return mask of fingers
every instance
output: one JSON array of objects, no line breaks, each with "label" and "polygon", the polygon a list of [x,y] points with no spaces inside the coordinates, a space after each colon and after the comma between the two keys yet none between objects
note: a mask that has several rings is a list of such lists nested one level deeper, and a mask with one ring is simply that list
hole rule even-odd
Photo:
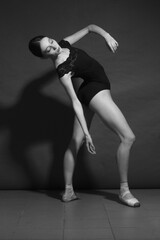
[{"label": "fingers", "polygon": [[114,54],[117,49],[119,45],[117,41],[115,39],[111,38],[107,43],[110,49]]},{"label": "fingers", "polygon": [[119,46],[118,42],[114,39],[115,43],[117,46],[118,47]]},{"label": "fingers", "polygon": [[92,154],[96,154],[95,147],[93,144],[94,143],[87,143],[87,147],[88,151]]},{"label": "fingers", "polygon": [[96,154],[95,147],[90,136],[86,136],[86,146],[88,150],[91,154]]},{"label": "fingers", "polygon": [[119,45],[118,42],[115,41],[111,43],[111,49],[114,54],[117,49]]},{"label": "fingers", "polygon": [[95,148],[93,144],[92,145],[91,143],[90,148],[92,154],[96,154]]}]

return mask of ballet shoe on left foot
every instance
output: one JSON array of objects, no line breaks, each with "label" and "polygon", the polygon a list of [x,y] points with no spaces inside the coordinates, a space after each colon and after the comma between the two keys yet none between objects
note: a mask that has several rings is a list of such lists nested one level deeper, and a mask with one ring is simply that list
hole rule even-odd
[{"label": "ballet shoe on left foot", "polygon": [[120,201],[124,203],[126,205],[132,207],[140,207],[140,202],[129,192],[131,191],[126,191],[123,193],[120,192],[119,197]]}]

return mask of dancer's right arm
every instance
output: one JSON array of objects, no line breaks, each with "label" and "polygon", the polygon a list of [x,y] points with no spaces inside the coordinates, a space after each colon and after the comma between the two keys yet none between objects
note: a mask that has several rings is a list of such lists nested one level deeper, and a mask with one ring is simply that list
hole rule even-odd
[{"label": "dancer's right arm", "polygon": [[60,81],[63,86],[65,89],[71,100],[74,111],[81,126],[85,136],[86,144],[87,148],[90,153],[95,154],[95,148],[93,144],[92,139],[89,133],[88,129],[84,115],[82,106],[75,93],[71,79],[71,77],[70,72],[69,74],[65,74],[64,76],[60,78]]}]

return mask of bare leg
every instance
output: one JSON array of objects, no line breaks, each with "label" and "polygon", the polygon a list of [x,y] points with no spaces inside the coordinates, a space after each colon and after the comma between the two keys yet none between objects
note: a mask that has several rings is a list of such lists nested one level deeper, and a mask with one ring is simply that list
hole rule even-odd
[{"label": "bare leg", "polygon": [[[75,165],[76,158],[79,150],[83,143],[84,138],[84,134],[78,120],[75,115],[72,139],[71,140],[68,148],[65,153],[64,158],[64,169],[65,187],[65,193],[63,197],[63,200],[69,199],[67,194],[69,191],[69,195],[72,195],[73,191],[73,176]],[[83,105],[84,116],[85,116],[88,127],[89,128],[91,124],[92,119],[94,114],[89,108]]]},{"label": "bare leg", "polygon": [[[111,97],[110,92],[109,90],[103,90],[94,96],[90,103],[89,107],[95,112],[98,114],[102,121],[114,131],[120,138],[121,142],[118,149],[117,154],[117,160],[119,172],[121,188],[121,193],[125,191],[129,192],[128,183],[128,172],[129,156],[131,147],[135,139],[135,137],[127,122],[125,118],[118,107],[117,106],[113,101]],[[129,198],[133,198],[134,197],[130,194]]]},{"label": "bare leg", "polygon": [[[72,185],[73,174],[75,166],[76,157],[79,149],[81,145],[83,142],[83,136],[78,136],[79,138],[79,142],[78,139],[76,139],[72,138],[68,147],[68,148],[65,153],[64,158],[64,172],[65,184],[68,185]],[[75,121],[77,121],[76,119]]]}]

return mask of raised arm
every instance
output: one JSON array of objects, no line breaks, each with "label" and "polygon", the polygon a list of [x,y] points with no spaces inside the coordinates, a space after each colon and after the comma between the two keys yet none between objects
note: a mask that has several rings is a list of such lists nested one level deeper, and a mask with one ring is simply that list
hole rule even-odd
[{"label": "raised arm", "polygon": [[87,127],[86,121],[84,115],[82,106],[80,102],[77,97],[73,87],[70,74],[65,74],[60,80],[61,83],[65,89],[71,100],[74,111],[81,126],[84,133],[87,148],[90,153],[95,154],[95,148],[93,144],[92,140]]},{"label": "raised arm", "polygon": [[66,40],[72,44],[73,44],[78,41],[82,38],[89,33],[94,33],[98,34],[103,37],[107,44],[107,45],[112,52],[115,52],[118,46],[118,43],[110,34],[100,27],[94,24],[91,24],[77,32],[63,39]]}]

